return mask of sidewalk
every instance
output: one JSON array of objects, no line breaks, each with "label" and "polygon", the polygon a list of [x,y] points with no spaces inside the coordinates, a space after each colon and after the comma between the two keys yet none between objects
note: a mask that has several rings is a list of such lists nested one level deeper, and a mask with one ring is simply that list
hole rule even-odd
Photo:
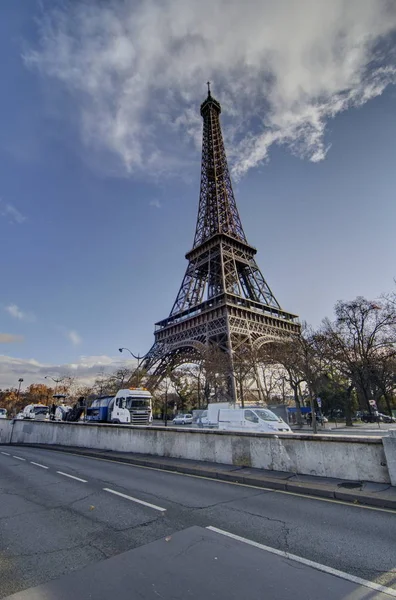
[{"label": "sidewalk", "polygon": [[[89,457],[111,460],[134,465],[181,473],[264,488],[345,501],[355,504],[359,504],[396,510],[396,488],[388,484],[349,481],[306,475],[299,475],[289,472],[272,471],[207,462],[139,454],[126,453],[103,450],[94,450],[82,448],[41,445],[31,445],[35,447],[76,454]],[[22,446],[27,447],[28,443]]]},{"label": "sidewalk", "polygon": [[[323,426],[318,424],[317,431],[318,434],[332,434],[342,432],[353,435],[364,435],[368,433],[381,436],[388,435],[391,430],[396,430],[396,424],[381,423],[379,428],[378,424],[368,423],[356,422],[351,426],[347,426],[343,420],[342,422],[328,422]],[[290,425],[293,432],[296,433],[312,433],[313,427],[306,424],[304,424],[300,427],[296,425]]]}]

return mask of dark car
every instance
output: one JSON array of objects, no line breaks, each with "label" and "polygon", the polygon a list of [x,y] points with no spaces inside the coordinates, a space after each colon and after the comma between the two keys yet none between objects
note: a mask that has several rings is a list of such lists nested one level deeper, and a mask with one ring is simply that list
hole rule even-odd
[{"label": "dark car", "polygon": [[382,422],[383,421],[385,423],[395,423],[396,421],[396,419],[393,417],[392,416],[380,413],[379,412],[379,416]]},{"label": "dark car", "polygon": [[380,418],[378,414],[371,413],[367,412],[362,412],[361,415],[361,420],[365,423],[378,423],[380,420]]}]

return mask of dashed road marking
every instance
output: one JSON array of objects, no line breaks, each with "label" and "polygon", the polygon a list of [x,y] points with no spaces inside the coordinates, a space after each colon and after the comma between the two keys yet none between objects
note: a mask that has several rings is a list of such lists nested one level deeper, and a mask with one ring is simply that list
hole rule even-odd
[{"label": "dashed road marking", "polygon": [[23,461],[26,461],[26,459],[18,456],[13,455],[13,458]]},{"label": "dashed road marking", "polygon": [[143,501],[131,496],[122,493],[108,488],[103,488],[104,491],[117,495],[121,497],[142,505],[143,505],[161,512],[165,512],[167,510],[166,509],[150,503]]},{"label": "dashed road marking", "polygon": [[3,452],[2,450],[1,454],[8,456],[10,456],[10,454],[6,452]]},{"label": "dashed road marking", "polygon": [[[71,456],[93,460],[113,463],[134,468],[150,470],[182,477],[187,477],[195,479],[202,479],[211,482],[223,485],[230,485],[249,488],[284,495],[294,496],[303,499],[336,504],[359,510],[365,510],[395,514],[395,509],[389,508],[376,507],[337,499],[328,498],[302,493],[263,487],[261,486],[237,482],[233,482],[196,474],[192,474],[179,472],[168,469],[161,469],[161,468],[122,462],[114,459],[90,456],[72,452],[68,452],[52,449],[51,447],[50,452],[61,454],[66,454]],[[40,450],[48,451],[49,450],[40,447]]]},{"label": "dashed road marking", "polygon": [[87,483],[87,480],[71,475],[60,471],[57,471],[57,473],[69,478],[85,483]]},{"label": "dashed road marking", "polygon": [[30,461],[31,463],[32,464],[38,467],[40,467],[44,469],[48,469],[49,467],[32,461]]}]

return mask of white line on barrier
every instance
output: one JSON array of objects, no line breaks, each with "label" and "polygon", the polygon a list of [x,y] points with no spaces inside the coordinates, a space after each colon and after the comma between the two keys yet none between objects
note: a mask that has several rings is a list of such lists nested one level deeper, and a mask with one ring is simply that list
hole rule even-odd
[{"label": "white line on barrier", "polygon": [[122,493],[108,488],[103,488],[104,491],[114,494],[134,502],[162,512],[166,512],[166,509],[158,506],[138,499]]},{"label": "white line on barrier", "polygon": [[59,471],[57,471],[57,473],[69,478],[82,482],[87,483],[87,480],[85,480],[81,478]]},{"label": "white line on barrier", "polygon": [[349,581],[358,585],[364,586],[373,590],[387,594],[393,597],[396,597],[396,590],[361,578],[339,570],[330,567],[293,554],[276,549],[226,531],[212,526],[208,526],[207,529],[217,533],[247,544],[268,552],[304,565]]}]

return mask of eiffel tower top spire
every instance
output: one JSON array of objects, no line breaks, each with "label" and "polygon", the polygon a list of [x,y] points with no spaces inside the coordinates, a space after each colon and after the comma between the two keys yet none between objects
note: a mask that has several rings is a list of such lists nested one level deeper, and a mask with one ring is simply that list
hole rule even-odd
[{"label": "eiffel tower top spire", "polygon": [[235,201],[223,140],[219,117],[221,110],[221,104],[211,95],[210,82],[207,82],[208,88],[208,96],[201,106],[201,115],[203,119],[203,132],[202,155],[200,197],[197,224],[193,247],[196,248],[214,235],[222,233],[246,243],[246,238]]}]

